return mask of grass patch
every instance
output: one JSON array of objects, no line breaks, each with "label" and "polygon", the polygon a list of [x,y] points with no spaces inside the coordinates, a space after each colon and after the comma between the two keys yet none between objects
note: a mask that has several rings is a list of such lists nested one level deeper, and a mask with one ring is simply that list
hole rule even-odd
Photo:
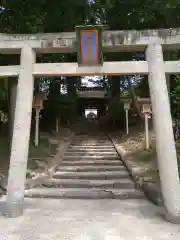
[{"label": "grass patch", "polygon": [[[33,142],[30,142],[29,149],[29,157],[31,158],[35,158],[47,156],[49,154],[53,155],[54,153],[55,155],[57,146],[56,144],[49,144],[49,143],[48,139],[40,139],[39,144],[39,146],[37,147],[34,146]],[[0,155],[9,155],[9,142],[8,138],[0,138]]]},{"label": "grass patch", "polygon": [[176,148],[178,161],[178,165],[180,166],[180,142],[177,142],[176,144]]},{"label": "grass patch", "polygon": [[[150,179],[151,179],[152,182],[160,180],[159,179],[159,171],[156,166],[157,159],[155,146],[154,145],[151,149],[147,150],[142,149],[132,154],[133,158],[136,162],[143,163],[145,164],[145,168],[147,163],[148,165],[148,169],[144,169],[146,170],[142,173],[142,177],[144,177]],[[177,142],[176,145],[177,156],[179,172],[179,177],[180,175],[180,142]]]},{"label": "grass patch", "polygon": [[45,138],[41,139],[40,139],[38,147],[35,147],[33,143],[31,141],[29,148],[29,152],[28,169],[31,170],[37,171],[36,170],[40,171],[42,170],[43,172],[43,169],[39,164],[47,162],[47,158],[51,155],[55,155],[57,151],[57,144],[49,144],[49,143],[48,139],[43,139]]},{"label": "grass patch", "polygon": [[159,180],[159,171],[156,169],[150,169],[146,170],[143,174],[142,172],[142,177],[147,178],[149,178],[147,179],[152,181],[150,182],[155,182]]},{"label": "grass patch", "polygon": [[48,155],[52,155],[56,153],[56,151],[57,145],[53,144],[54,145],[49,144],[49,143],[48,139],[40,139],[38,147],[35,147],[33,143],[31,141],[29,148],[29,158],[38,158],[47,157]]},{"label": "grass patch", "polygon": [[[39,144],[39,146],[37,147],[34,146],[33,142],[30,142],[29,149],[29,156],[30,158],[37,157],[37,158],[41,156],[47,155],[48,153],[53,154],[57,153],[56,152],[56,148],[57,146],[56,144],[50,145],[48,139],[40,139]],[[3,155],[9,155],[9,142],[8,138],[0,138],[0,154]]]},{"label": "grass patch", "polygon": [[141,150],[140,150],[136,152],[133,154],[133,158],[137,161],[146,163],[150,162],[155,159],[156,159],[156,154],[154,149],[144,150],[145,149]]},{"label": "grass patch", "polygon": [[[42,164],[46,164],[49,160],[48,157],[49,157],[56,154],[57,150],[58,143],[56,144],[49,144],[49,140],[47,139],[41,139],[40,137],[39,146],[37,147],[35,147],[32,141],[30,142],[29,149],[28,159],[27,168],[27,173],[29,170],[38,171],[43,171]],[[10,156],[9,141],[7,137],[5,138],[0,138],[0,158],[1,156],[0,166],[2,170],[0,171],[4,173],[5,175],[8,170],[9,164],[9,154]]]}]

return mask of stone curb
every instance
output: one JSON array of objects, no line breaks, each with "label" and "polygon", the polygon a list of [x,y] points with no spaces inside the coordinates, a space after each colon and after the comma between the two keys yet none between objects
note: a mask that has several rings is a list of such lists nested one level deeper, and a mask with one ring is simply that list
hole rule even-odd
[{"label": "stone curb", "polygon": [[141,187],[141,188],[144,192],[147,198],[156,205],[159,206],[163,206],[163,204],[164,206],[163,201],[160,189],[156,184],[150,183],[143,183]]},{"label": "stone curb", "polygon": [[58,158],[58,160],[61,159],[69,146],[69,145],[71,142],[74,135],[74,133],[71,133],[67,138],[65,141],[63,141],[59,144],[60,146],[56,155],[55,154],[54,159],[51,163],[51,166],[47,166],[45,170],[45,173],[40,174],[39,176],[32,179],[28,179],[26,182],[26,190],[31,189],[29,188],[34,188],[43,184],[43,182],[51,177],[54,171],[57,166],[58,164],[59,166],[59,160],[56,164]]},{"label": "stone curb", "polygon": [[126,160],[126,152],[122,147],[117,144],[116,143],[114,139],[111,135],[108,135],[108,136],[116,150],[131,176],[135,183],[137,188],[142,190],[148,199],[149,200],[153,203],[158,206],[163,206],[163,202],[162,197],[160,190],[160,187],[153,183],[148,183],[143,181],[143,180],[139,175],[138,177],[136,173],[133,169],[132,165],[127,161]]}]

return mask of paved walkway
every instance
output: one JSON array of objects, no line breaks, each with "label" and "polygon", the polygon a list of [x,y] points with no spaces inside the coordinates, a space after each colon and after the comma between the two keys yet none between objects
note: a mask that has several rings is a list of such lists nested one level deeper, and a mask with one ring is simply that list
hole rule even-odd
[{"label": "paved walkway", "polygon": [[[167,223],[159,217],[160,209],[145,200],[128,200],[124,201],[120,200],[64,200],[32,199],[26,199],[24,216],[16,219],[7,219],[1,216],[0,219],[0,239],[3,240],[80,240],[160,240],[165,239],[176,240],[180,240],[180,226]],[[3,199],[0,200],[1,210],[3,206]]]}]

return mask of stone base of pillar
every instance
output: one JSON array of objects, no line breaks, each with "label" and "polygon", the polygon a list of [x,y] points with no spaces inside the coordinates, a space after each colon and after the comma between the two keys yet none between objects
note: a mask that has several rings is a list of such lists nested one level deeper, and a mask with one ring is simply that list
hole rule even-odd
[{"label": "stone base of pillar", "polygon": [[173,216],[170,214],[166,212],[165,211],[162,215],[162,216],[166,221],[171,223],[174,224],[180,224],[180,215],[178,216]]},{"label": "stone base of pillar", "polygon": [[23,203],[21,202],[17,203],[17,202],[13,204],[12,202],[9,204],[6,202],[4,210],[4,214],[3,215],[8,218],[15,218],[19,217],[23,215]]}]

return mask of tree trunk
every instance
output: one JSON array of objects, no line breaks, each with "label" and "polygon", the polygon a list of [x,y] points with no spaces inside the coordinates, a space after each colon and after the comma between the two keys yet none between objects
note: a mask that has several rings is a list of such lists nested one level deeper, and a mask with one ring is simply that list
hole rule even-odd
[{"label": "tree trunk", "polygon": [[138,115],[141,120],[144,120],[144,117],[141,111],[140,106],[137,99],[134,89],[134,88],[131,81],[131,77],[128,77],[127,80],[128,80],[128,84],[129,90],[131,94],[132,99],[132,103]]}]

